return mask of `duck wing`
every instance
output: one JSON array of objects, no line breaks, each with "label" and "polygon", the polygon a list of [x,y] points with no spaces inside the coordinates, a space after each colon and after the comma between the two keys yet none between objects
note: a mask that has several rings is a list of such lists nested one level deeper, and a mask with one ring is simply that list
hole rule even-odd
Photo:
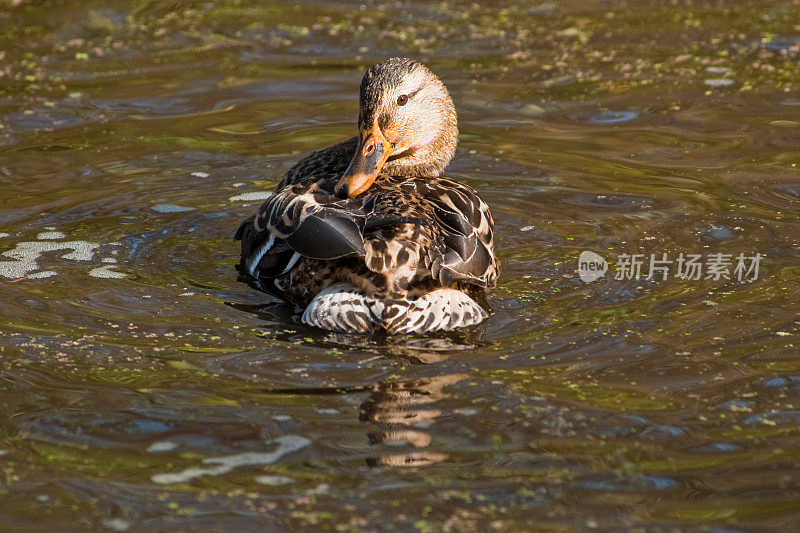
[{"label": "duck wing", "polygon": [[389,213],[374,213],[374,197],[340,199],[325,191],[313,192],[300,183],[284,189],[274,194],[262,205],[254,216],[244,221],[237,231],[235,238],[242,241],[242,251],[240,270],[255,278],[277,276],[289,270],[301,256],[312,259],[333,260],[348,256],[365,256],[365,235],[380,227],[405,223],[425,223],[421,219]]},{"label": "duck wing", "polygon": [[267,200],[255,215],[241,225],[235,237],[243,242],[239,270],[243,275],[257,279],[277,278],[289,272],[301,258],[331,261],[347,257],[361,257],[366,271],[352,263],[347,268],[358,268],[358,275],[368,275],[372,281],[390,292],[410,288],[421,267],[443,287],[452,287],[459,282],[486,288],[493,287],[497,274],[497,266],[492,250],[492,218],[487,206],[469,186],[444,178],[386,178],[375,183],[367,193],[355,198],[341,199],[331,194],[331,184],[323,182],[287,184]]},{"label": "duck wing", "polygon": [[353,138],[324,149],[313,152],[293,165],[278,185],[277,190],[259,209],[254,216],[244,221],[237,230],[235,238],[242,241],[242,252],[239,271],[254,278],[274,277],[289,270],[301,256],[318,259],[335,259],[353,254],[363,254],[363,239],[362,235],[364,218],[359,201],[340,200],[331,196],[333,184],[341,177],[356,148],[357,139]]},{"label": "duck wing", "polygon": [[487,288],[493,287],[497,277],[497,264],[493,252],[493,220],[488,207],[470,187],[446,178],[439,178],[430,180],[419,180],[414,182],[417,193],[433,206],[433,226],[437,228],[436,236],[427,251],[426,265],[435,279],[439,279],[444,288],[451,286],[456,282],[462,282]]},{"label": "duck wing", "polygon": [[244,222],[237,231],[236,239],[243,241],[240,269],[255,278],[276,276],[290,269],[300,256],[324,260],[332,260],[351,255],[364,255],[364,231],[365,217],[360,200],[337,200],[326,192],[317,193],[311,192],[305,186],[298,184],[284,189],[271,196],[261,207],[254,216]]}]

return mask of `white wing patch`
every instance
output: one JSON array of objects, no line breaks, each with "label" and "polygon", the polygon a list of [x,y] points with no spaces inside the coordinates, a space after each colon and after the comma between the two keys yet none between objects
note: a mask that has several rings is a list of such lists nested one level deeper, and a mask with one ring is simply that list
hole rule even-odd
[{"label": "white wing patch", "polygon": [[246,260],[246,268],[251,275],[257,277],[255,269],[262,257],[266,254],[270,247],[274,244],[275,238],[274,234],[270,233],[269,239],[258,247],[258,249]]},{"label": "white wing patch", "polygon": [[287,265],[280,274],[283,274],[289,271],[297,262],[301,257],[301,254],[295,252],[290,259],[290,260]]},{"label": "white wing patch", "polygon": [[405,300],[381,300],[360,292],[348,283],[339,283],[331,286],[317,294],[305,310],[301,318],[304,323],[324,329],[349,333],[364,333],[382,330],[396,334],[419,333],[441,330],[449,331],[457,328],[478,324],[489,315],[475,301],[466,294],[458,290],[445,288],[433,291],[417,299]]}]

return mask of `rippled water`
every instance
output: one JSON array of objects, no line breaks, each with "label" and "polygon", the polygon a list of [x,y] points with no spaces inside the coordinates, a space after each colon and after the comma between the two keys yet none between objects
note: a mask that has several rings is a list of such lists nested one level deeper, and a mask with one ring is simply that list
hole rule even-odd
[{"label": "rippled water", "polygon": [[[12,529],[200,530],[315,527],[342,530],[475,530],[717,526],[726,530],[785,528],[800,521],[800,360],[797,356],[800,235],[800,115],[797,6],[789,2],[563,2],[522,4],[323,2],[90,2],[22,2],[0,2],[0,360],[3,366],[0,393],[0,522]],[[299,156],[354,134],[359,76],[376,60],[399,53],[423,59],[448,84],[459,112],[461,145],[447,174],[472,185],[493,208],[502,273],[487,323],[461,334],[386,340],[328,334],[302,326],[291,308],[275,305],[235,279],[235,229]],[[707,279],[614,279],[622,254],[676,258],[681,254],[761,254],[759,277]],[[608,261],[606,276],[588,284],[579,279],[577,258],[588,250]]]}]

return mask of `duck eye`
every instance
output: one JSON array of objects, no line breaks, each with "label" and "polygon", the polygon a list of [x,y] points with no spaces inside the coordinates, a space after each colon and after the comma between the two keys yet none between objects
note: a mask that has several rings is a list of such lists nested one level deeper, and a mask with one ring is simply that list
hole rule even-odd
[{"label": "duck eye", "polygon": [[400,106],[404,106],[408,101],[408,95],[402,94],[404,95],[400,95],[397,99],[397,105]]}]

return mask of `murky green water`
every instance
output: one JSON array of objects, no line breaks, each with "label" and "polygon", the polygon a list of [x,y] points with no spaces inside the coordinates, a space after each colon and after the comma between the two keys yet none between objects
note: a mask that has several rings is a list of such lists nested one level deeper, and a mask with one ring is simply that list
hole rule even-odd
[{"label": "murky green water", "polygon": [[[482,530],[716,526],[730,529],[784,529],[800,520],[800,361],[798,354],[800,154],[800,5],[781,1],[503,3],[489,8],[466,2],[285,2],[44,2],[0,1],[0,441],[0,524],[12,530],[247,530],[310,527],[341,530]],[[493,208],[502,273],[486,324],[458,335],[383,341],[331,335],[299,325],[297,316],[236,281],[234,229],[299,156],[354,134],[359,76],[374,61],[398,53],[422,59],[447,82],[459,111],[462,141],[448,174],[475,187]],[[620,254],[650,255],[676,260],[680,254],[731,254],[730,279],[613,279]],[[578,255],[588,249],[611,263],[606,277],[588,284],[578,279]],[[738,280],[733,268],[738,255],[762,254],[758,279]]]}]

